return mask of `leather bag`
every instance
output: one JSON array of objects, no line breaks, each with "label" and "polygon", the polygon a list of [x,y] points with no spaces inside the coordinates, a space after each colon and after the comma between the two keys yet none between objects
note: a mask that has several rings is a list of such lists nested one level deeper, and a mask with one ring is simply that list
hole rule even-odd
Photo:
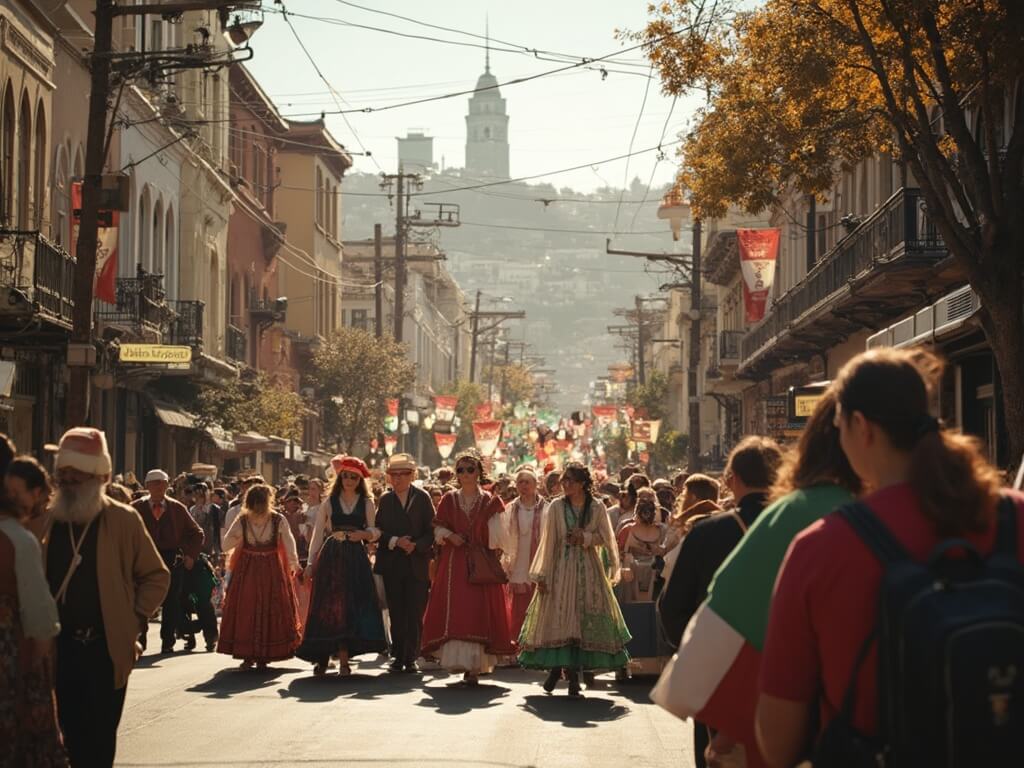
[{"label": "leather bag", "polygon": [[467,557],[468,579],[471,584],[505,584],[508,580],[499,559],[494,551],[479,545],[467,545]]}]

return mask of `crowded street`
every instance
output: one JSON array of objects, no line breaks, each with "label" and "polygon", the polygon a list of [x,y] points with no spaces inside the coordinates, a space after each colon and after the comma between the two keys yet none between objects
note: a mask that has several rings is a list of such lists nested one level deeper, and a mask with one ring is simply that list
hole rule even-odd
[{"label": "crowded street", "polygon": [[[294,660],[277,664],[265,673],[239,673],[222,655],[198,652],[143,656],[133,674],[121,726],[117,764],[126,768],[163,766],[183,768],[220,765],[265,768],[293,766],[453,766],[457,768],[574,768],[585,765],[598,768],[640,765],[658,768],[685,765],[693,751],[689,729],[649,701],[650,679],[616,684],[612,675],[601,676],[582,702],[547,696],[539,689],[538,674],[511,668],[497,670],[472,691],[452,687],[453,676],[439,669],[425,668],[421,678],[388,676],[385,663],[370,658],[359,663],[350,678],[313,679],[308,666]],[[159,641],[158,627],[151,630],[151,645]]]}]

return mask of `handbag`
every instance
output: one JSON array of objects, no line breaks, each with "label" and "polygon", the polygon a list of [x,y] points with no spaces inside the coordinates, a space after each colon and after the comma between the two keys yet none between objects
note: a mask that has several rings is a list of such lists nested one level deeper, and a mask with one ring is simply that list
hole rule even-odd
[{"label": "handbag", "polygon": [[499,560],[494,551],[479,545],[468,545],[467,554],[468,579],[471,584],[505,584],[508,580]]}]

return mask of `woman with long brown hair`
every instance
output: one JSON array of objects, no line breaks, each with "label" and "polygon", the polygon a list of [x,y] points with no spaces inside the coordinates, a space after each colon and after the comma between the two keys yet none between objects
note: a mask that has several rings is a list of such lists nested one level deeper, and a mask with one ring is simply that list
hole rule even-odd
[{"label": "woman with long brown hair", "polygon": [[325,675],[331,655],[339,657],[339,676],[350,676],[349,658],[366,653],[383,653],[387,647],[382,616],[367,552],[368,545],[380,539],[380,531],[374,527],[376,510],[368,483],[369,471],[364,462],[356,457],[344,457],[325,501],[321,503],[314,526],[306,575],[312,579],[312,591],[302,644],[295,653],[298,657],[314,663],[314,674],[319,677]]},{"label": "woman with long brown hair", "polygon": [[[756,722],[758,743],[770,765],[792,765],[802,758],[817,736],[812,725],[816,715],[823,733],[843,712],[843,730],[873,744],[880,732],[878,659],[882,656],[882,644],[871,642],[879,618],[878,599],[884,568],[852,524],[863,514],[915,563],[934,561],[938,544],[955,539],[960,550],[974,550],[980,563],[994,550],[1000,494],[998,473],[984,458],[975,439],[945,429],[931,413],[932,396],[941,374],[941,362],[932,354],[919,350],[878,349],[863,353],[844,366],[833,384],[836,402],[834,421],[844,454],[863,485],[870,490],[858,506],[818,521],[796,537],[779,572],[765,639]],[[980,765],[1007,765],[1019,763],[1020,752],[994,760],[977,755]],[[1021,529],[1021,502],[1018,494],[1004,517]],[[1018,562],[1022,556],[1019,536],[1011,545]],[[949,737],[944,718],[942,732],[933,735]],[[917,744],[922,753],[932,745]],[[864,655],[873,645],[878,651]],[[987,712],[988,702],[978,702]]]},{"label": "woman with long brown hair", "polygon": [[234,550],[230,559],[231,579],[226,592],[217,651],[242,660],[241,669],[264,669],[269,662],[291,658],[300,641],[300,624],[297,601],[292,578],[301,576],[295,540],[287,520],[273,508],[273,489],[263,483],[250,487],[245,495],[242,510],[223,537],[222,545],[225,551]]}]

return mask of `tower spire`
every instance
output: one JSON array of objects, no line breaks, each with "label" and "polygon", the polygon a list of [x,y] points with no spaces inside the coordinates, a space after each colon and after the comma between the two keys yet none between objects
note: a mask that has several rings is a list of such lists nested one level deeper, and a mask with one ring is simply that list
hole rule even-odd
[{"label": "tower spire", "polygon": [[490,73],[490,58],[489,35],[489,14],[485,14],[485,73]]}]

